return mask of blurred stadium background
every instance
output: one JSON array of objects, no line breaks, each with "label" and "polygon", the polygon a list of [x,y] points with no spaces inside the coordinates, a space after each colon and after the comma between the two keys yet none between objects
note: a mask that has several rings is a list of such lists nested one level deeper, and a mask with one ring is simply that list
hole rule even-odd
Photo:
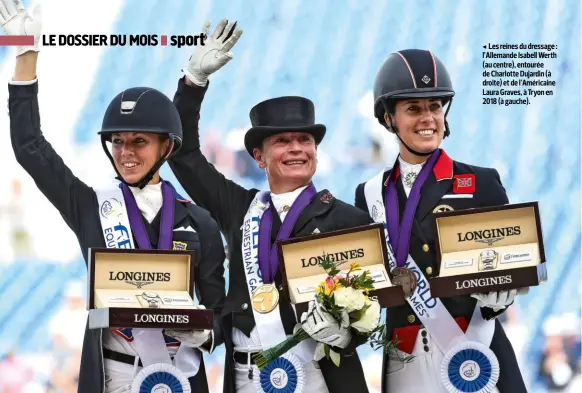
[{"label": "blurred stadium background", "polygon": [[[502,318],[518,357],[530,392],[580,391],[580,343],[581,285],[580,200],[580,1],[570,0],[465,0],[394,0],[390,1],[274,0],[250,1],[234,0],[174,0],[170,1],[118,0],[97,1],[43,0],[44,34],[198,34],[205,18],[216,24],[223,17],[237,19],[245,32],[234,50],[235,59],[213,78],[203,106],[201,125],[203,148],[209,158],[224,174],[248,187],[266,187],[263,173],[251,162],[243,148],[243,133],[249,126],[248,111],[256,102],[273,96],[299,94],[309,97],[315,102],[317,119],[328,126],[328,137],[320,148],[316,186],[329,188],[337,197],[352,203],[356,185],[375,174],[396,157],[396,141],[373,119],[371,89],[376,71],[386,54],[393,50],[414,47],[432,49],[449,68],[457,94],[448,118],[453,133],[443,146],[454,159],[499,169],[511,202],[538,200],[541,206],[549,281],[518,300]],[[0,189],[0,393],[76,392],[76,377],[85,322],[86,269],[74,235],[12,157],[7,113],[0,116],[0,154],[3,172]],[[155,87],[172,97],[183,67],[193,48],[155,47],[44,47],[39,60],[40,103],[43,132],[77,176],[96,188],[110,182],[114,175],[95,135],[108,101],[122,89],[139,85]],[[481,50],[488,43],[558,43],[558,59],[545,62],[557,83],[554,96],[535,98],[530,106],[482,106],[481,89],[482,75]],[[361,348],[371,392],[379,392],[381,355],[368,348]],[[206,358],[208,377],[214,392],[222,392],[223,351],[222,347]],[[14,68],[13,49],[0,46],[0,80],[8,82]],[[166,165],[162,172],[169,180],[175,180]],[[7,98],[7,88],[1,90],[2,100]]]}]

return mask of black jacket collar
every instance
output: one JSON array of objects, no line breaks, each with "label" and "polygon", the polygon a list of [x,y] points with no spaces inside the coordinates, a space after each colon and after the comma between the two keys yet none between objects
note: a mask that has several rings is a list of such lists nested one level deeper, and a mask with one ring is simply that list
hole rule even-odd
[{"label": "black jacket collar", "polygon": [[[326,189],[325,189],[318,192],[315,197],[307,207],[303,211],[299,217],[293,229],[291,236],[294,236],[300,232],[311,219],[326,214],[332,206],[335,200],[331,193]],[[277,235],[282,224],[278,214],[274,213],[273,224],[271,233],[272,241],[275,241]]]}]

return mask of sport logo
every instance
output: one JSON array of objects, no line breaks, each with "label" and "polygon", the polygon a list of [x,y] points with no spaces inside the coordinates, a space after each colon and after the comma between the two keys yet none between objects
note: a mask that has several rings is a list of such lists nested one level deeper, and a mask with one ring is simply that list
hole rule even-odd
[{"label": "sport logo", "polygon": [[115,198],[111,198],[107,200],[101,205],[100,211],[101,215],[105,218],[107,218],[112,215],[117,215],[118,217],[121,213],[121,211],[122,203]]},{"label": "sport logo", "polygon": [[372,207],[371,215],[372,219],[376,222],[383,221],[384,218],[383,215],[382,202],[378,200],[377,200],[375,204]]},{"label": "sport logo", "polygon": [[372,209],[371,216],[374,221],[376,221],[378,213],[378,209],[375,204],[374,206],[373,204]]},{"label": "sport logo", "polygon": [[274,387],[278,390],[283,388],[287,385],[288,381],[288,378],[286,373],[280,369],[274,369],[270,377],[271,382]]},{"label": "sport logo", "polygon": [[461,372],[465,379],[470,380],[474,380],[477,375],[476,365],[474,362],[470,361],[465,364],[465,365],[461,367]]}]

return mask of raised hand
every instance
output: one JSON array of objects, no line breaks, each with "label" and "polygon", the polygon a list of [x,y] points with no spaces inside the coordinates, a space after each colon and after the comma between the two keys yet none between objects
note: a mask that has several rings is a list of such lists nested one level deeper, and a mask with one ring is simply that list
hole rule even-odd
[{"label": "raised hand", "polygon": [[191,82],[202,87],[206,86],[208,77],[219,69],[232,59],[233,55],[229,52],[234,46],[242,34],[242,29],[238,28],[235,29],[237,22],[223,19],[217,26],[212,36],[209,37],[210,21],[206,21],[202,29],[202,33],[206,36],[205,45],[198,46],[190,58],[188,64],[183,71]]},{"label": "raised hand", "polygon": [[34,46],[17,46],[17,57],[29,51],[40,52],[39,46],[41,34],[41,29],[42,23],[40,5],[35,6],[32,12],[32,17],[22,4],[21,0],[0,0],[0,23],[6,35],[25,35],[34,36]]}]

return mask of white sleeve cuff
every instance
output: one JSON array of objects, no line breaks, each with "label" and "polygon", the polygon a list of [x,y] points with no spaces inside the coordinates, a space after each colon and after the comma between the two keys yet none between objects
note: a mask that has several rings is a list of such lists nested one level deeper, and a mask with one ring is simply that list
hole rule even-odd
[{"label": "white sleeve cuff", "polygon": [[35,80],[27,81],[16,81],[12,79],[9,82],[9,84],[14,85],[31,85],[37,82],[37,78],[33,79]]}]

